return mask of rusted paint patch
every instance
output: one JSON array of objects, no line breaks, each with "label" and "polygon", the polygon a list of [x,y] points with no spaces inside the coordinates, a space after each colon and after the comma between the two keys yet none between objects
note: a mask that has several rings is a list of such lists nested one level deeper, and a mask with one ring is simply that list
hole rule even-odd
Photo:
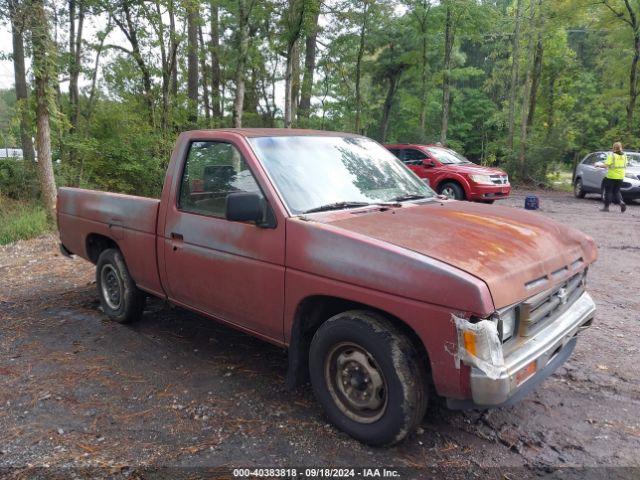
[{"label": "rusted paint patch", "polygon": [[[432,258],[456,267],[483,280],[489,285],[496,309],[518,302],[552,286],[547,283],[532,288],[526,286],[534,279],[545,277],[551,279],[553,272],[562,272],[565,267],[572,266],[577,258],[582,257],[587,265],[593,262],[597,256],[594,241],[580,232],[550,220],[541,215],[511,208],[461,202],[426,203],[417,207],[396,209],[392,214],[388,212],[372,212],[367,215],[355,215],[347,214],[313,217],[316,222],[324,222],[351,232],[383,241]],[[576,273],[576,267],[570,267],[561,275],[553,277],[554,282],[560,282]]]}]

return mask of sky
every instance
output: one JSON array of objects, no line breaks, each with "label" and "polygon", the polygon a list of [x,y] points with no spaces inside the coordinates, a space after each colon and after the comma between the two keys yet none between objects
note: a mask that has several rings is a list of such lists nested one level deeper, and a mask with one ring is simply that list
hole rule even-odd
[{"label": "sky", "polygon": [[[14,74],[13,65],[11,60],[0,60],[0,89],[12,88],[14,85]],[[11,53],[12,49],[12,38],[9,26],[8,25],[0,24],[0,58],[3,58]]]}]

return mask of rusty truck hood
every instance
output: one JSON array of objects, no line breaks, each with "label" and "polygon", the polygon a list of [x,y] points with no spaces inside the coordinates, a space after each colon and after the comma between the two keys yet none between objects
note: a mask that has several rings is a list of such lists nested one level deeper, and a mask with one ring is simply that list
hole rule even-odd
[{"label": "rusty truck hood", "polygon": [[[465,202],[448,201],[406,206],[384,211],[349,211],[342,215],[319,216],[317,220],[356,233],[369,236],[430,257],[449,264],[481,279],[489,286],[496,309],[513,304],[547,289],[583,269],[597,258],[597,251],[594,241],[585,234],[551,220],[540,214],[513,208]],[[428,289],[428,278],[424,286]]]}]

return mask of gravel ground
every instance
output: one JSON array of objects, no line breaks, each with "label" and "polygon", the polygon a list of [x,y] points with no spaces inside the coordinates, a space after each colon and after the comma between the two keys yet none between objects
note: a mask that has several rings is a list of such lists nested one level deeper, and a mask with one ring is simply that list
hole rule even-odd
[{"label": "gravel ground", "polygon": [[[284,387],[286,352],[246,335],[158,301],[150,302],[141,322],[128,326],[111,323],[99,310],[92,265],[80,259],[69,260],[58,254],[56,238],[49,236],[0,247],[0,478],[79,477],[154,478],[231,478],[231,467],[357,466],[398,468],[402,478],[444,475],[462,478],[594,477],[639,478],[640,465],[640,204],[631,205],[626,213],[600,213],[597,199],[576,200],[567,193],[540,193],[542,214],[580,229],[596,239],[601,256],[590,272],[589,288],[599,307],[595,325],[583,334],[569,362],[518,405],[502,410],[454,412],[433,401],[420,429],[398,446],[378,450],[358,443],[329,425],[307,386],[291,394]],[[503,203],[520,209],[526,192],[520,191]]]}]

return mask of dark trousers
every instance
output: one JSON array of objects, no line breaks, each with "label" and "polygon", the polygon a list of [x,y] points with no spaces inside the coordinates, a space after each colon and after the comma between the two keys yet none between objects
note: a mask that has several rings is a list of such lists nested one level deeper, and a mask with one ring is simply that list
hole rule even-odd
[{"label": "dark trousers", "polygon": [[623,205],[624,203],[620,190],[623,180],[619,179],[615,179],[605,178],[604,181],[605,194],[604,197],[604,204],[606,208],[612,203],[619,205]]}]

